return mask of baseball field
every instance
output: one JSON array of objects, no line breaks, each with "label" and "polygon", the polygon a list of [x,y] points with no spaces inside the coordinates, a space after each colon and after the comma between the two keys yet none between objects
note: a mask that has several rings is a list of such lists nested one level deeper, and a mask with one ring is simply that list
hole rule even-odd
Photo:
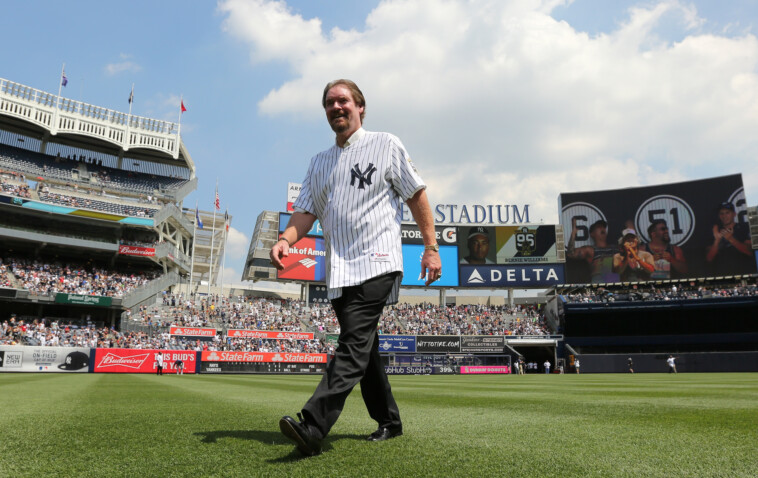
[{"label": "baseball field", "polygon": [[363,439],[377,426],[366,414],[358,389],[351,395],[320,456],[304,459],[279,432],[277,419],[286,414],[294,415],[310,395],[320,377],[257,375],[208,376],[204,375],[52,374],[0,374],[2,437],[0,441],[0,476],[130,476],[319,476],[435,476],[584,477],[755,477],[758,469],[758,374],[691,374],[472,376],[395,376],[390,379],[404,420],[405,436],[374,444]]}]

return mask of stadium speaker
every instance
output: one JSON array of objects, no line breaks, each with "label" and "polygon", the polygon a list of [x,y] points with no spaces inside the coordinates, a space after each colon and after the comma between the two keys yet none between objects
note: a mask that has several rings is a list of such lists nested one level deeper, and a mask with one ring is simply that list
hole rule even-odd
[{"label": "stadium speaker", "polygon": [[750,229],[751,241],[753,249],[758,249],[758,207],[754,206],[755,207],[747,207],[747,216]]},{"label": "stadium speaker", "polygon": [[563,226],[564,225],[558,224],[555,227],[556,240],[555,240],[558,263],[562,263],[566,261],[565,252],[565,238]]}]

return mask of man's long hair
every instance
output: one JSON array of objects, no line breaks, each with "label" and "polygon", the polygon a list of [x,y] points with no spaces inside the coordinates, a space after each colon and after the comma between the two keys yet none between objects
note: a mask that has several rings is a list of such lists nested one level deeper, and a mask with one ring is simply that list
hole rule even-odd
[{"label": "man's long hair", "polygon": [[364,108],[364,111],[360,115],[361,122],[363,122],[365,115],[365,110],[366,104],[364,95],[355,82],[347,79],[338,79],[330,82],[325,87],[322,98],[322,106],[326,109],[326,97],[329,90],[335,86],[339,85],[343,85],[350,90],[356,105]]}]

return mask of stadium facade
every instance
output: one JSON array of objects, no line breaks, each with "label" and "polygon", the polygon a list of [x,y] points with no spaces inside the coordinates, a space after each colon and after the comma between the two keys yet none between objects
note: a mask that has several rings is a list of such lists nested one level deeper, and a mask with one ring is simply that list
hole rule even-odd
[{"label": "stadium facade", "polygon": [[[189,281],[191,272],[197,269],[196,282],[214,277],[214,264],[192,265],[195,212],[181,208],[184,198],[197,188],[195,165],[181,138],[181,124],[137,116],[63,97],[5,79],[0,79],[0,174],[3,183],[0,193],[0,258],[6,272],[0,295],[0,317],[56,317],[117,325],[123,311],[155,300],[156,295],[176,284]],[[201,246],[193,248],[204,256],[211,256],[203,238]],[[225,229],[209,220],[206,232]],[[216,255],[223,251],[223,241],[218,241]]]}]

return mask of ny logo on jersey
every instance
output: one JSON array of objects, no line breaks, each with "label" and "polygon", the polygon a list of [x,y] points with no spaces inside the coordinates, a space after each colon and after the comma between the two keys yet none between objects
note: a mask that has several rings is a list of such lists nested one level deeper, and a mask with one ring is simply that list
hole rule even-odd
[{"label": "ny logo on jersey", "polygon": [[377,170],[373,163],[369,163],[365,171],[361,172],[358,163],[356,163],[351,171],[351,178],[350,185],[353,186],[355,185],[355,180],[358,179],[359,181],[358,189],[365,189],[365,184],[372,185],[371,177]]}]

